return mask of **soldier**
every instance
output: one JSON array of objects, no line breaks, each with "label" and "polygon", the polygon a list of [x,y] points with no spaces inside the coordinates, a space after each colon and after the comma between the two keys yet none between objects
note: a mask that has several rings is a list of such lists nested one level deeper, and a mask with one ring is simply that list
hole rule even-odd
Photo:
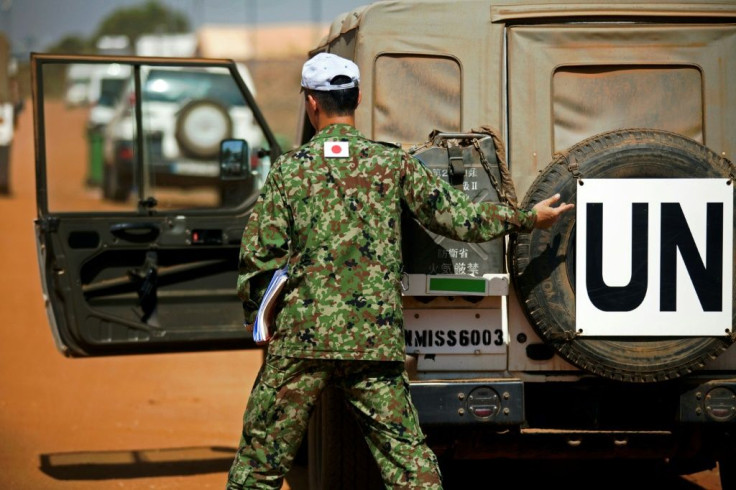
[{"label": "soldier", "polygon": [[261,299],[274,271],[288,265],[289,274],[264,365],[254,385],[247,405],[239,449],[230,470],[227,488],[281,488],[283,476],[288,472],[305,433],[311,411],[327,384],[339,388],[363,428],[370,451],[376,460],[387,488],[442,488],[437,459],[427,445],[410,397],[408,377],[404,368],[404,340],[400,278],[402,273],[400,223],[402,201],[426,228],[456,240],[482,243],[510,232],[548,227],[574,205],[563,203],[553,208],[560,195],[541,201],[530,212],[491,202],[475,203],[425,168],[420,162],[396,146],[367,140],[354,126],[354,112],[360,101],[359,68],[351,61],[322,52],[304,63],[301,82],[308,117],[317,132],[307,144],[282,156],[273,165],[243,235],[239,263],[238,292],[244,307],[246,328],[251,327]]}]

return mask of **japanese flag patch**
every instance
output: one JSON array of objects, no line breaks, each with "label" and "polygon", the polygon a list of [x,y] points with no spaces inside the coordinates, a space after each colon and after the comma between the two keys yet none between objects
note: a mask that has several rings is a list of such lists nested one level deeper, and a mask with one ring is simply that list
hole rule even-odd
[{"label": "japanese flag patch", "polygon": [[349,157],[349,143],[345,141],[325,141],[324,144],[324,156],[327,158],[342,158]]}]

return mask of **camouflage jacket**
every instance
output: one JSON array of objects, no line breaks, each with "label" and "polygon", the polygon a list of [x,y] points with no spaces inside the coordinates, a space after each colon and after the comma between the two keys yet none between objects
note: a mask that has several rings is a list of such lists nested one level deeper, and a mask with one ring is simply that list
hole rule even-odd
[{"label": "camouflage jacket", "polygon": [[[306,358],[381,360],[404,361],[403,318],[400,281],[402,272],[400,221],[402,200],[424,226],[436,233],[467,242],[485,242],[511,231],[531,230],[535,212],[520,211],[495,203],[474,203],[400,148],[366,139],[352,125],[336,124],[323,129],[305,145],[283,155],[274,163],[243,234],[239,262],[238,293],[243,303],[247,324],[253,322],[261,298],[274,271],[289,263],[289,277],[268,351],[273,354]],[[325,156],[335,152],[349,155],[345,157]]]}]

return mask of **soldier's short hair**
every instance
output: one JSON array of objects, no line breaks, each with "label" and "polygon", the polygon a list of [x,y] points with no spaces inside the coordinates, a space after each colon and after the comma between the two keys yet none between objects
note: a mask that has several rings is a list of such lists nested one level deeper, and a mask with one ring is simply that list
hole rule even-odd
[{"label": "soldier's short hair", "polygon": [[[305,89],[305,95],[310,95],[314,97],[323,111],[328,114],[332,115],[343,116],[352,114],[358,106],[359,86],[343,89],[326,91],[322,90],[313,90]],[[334,78],[329,82],[333,85],[339,85],[348,83],[352,80],[348,76],[339,75]]]}]

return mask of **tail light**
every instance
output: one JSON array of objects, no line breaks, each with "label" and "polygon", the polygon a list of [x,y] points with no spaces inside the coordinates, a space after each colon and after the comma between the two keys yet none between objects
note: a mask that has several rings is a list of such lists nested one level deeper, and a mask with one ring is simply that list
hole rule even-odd
[{"label": "tail light", "polygon": [[133,160],[134,156],[134,150],[132,144],[119,144],[117,151],[118,160],[126,161]]}]

